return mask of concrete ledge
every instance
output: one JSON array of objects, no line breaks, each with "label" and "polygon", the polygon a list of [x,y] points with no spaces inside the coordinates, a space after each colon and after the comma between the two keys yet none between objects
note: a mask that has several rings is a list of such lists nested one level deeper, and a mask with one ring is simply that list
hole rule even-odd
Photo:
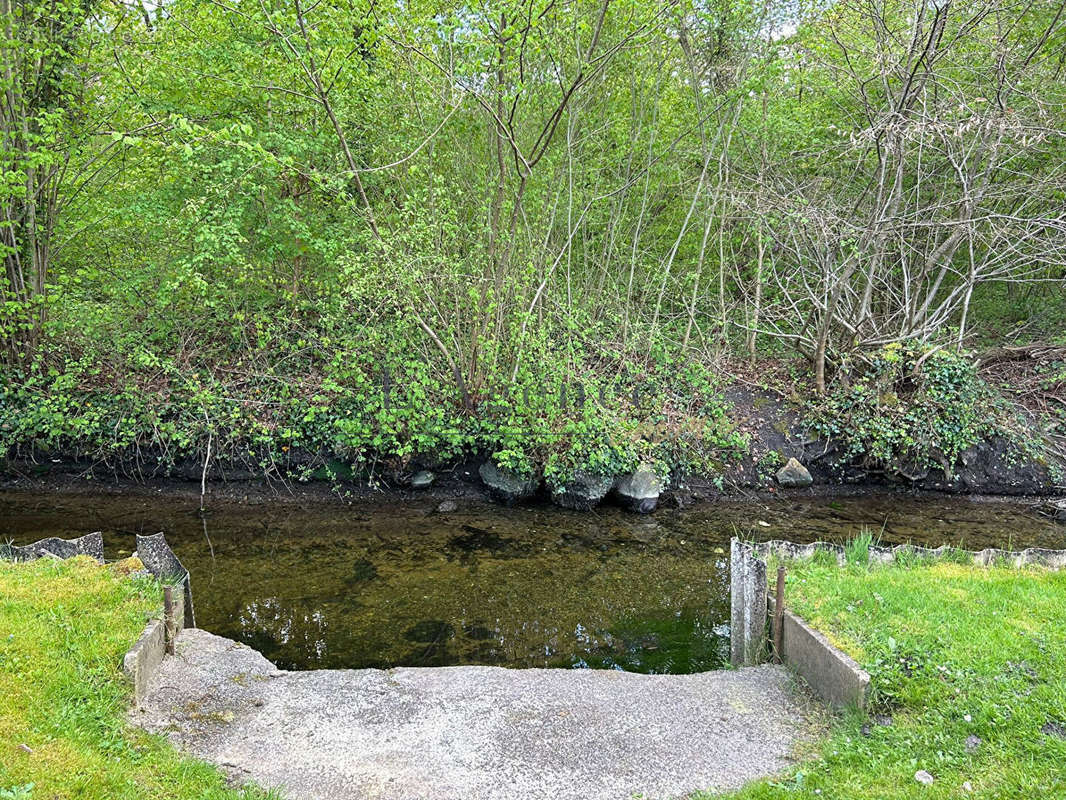
[{"label": "concrete ledge", "polygon": [[[811,627],[797,615],[786,609],[783,616],[781,661],[796,672],[826,704],[839,709],[849,707],[865,708],[870,693],[871,677],[855,660],[837,648],[821,633]],[[773,609],[773,600],[768,603]]]},{"label": "concrete ledge", "polygon": [[163,620],[150,620],[137,641],[124,656],[122,668],[125,675],[132,681],[134,688],[134,704],[139,705],[143,702],[149,681],[162,661],[165,651],[166,638]]},{"label": "concrete ledge", "polygon": [[174,603],[173,618],[168,626],[166,619],[153,619],[147,623],[141,635],[132,647],[128,650],[123,659],[122,670],[134,685],[134,706],[142,705],[148,684],[165,657],[167,644],[175,641],[183,628],[185,601],[183,591],[184,581],[172,586]]},{"label": "concrete ledge", "polygon": [[[935,561],[953,557],[963,557],[980,566],[1004,565],[1019,568],[1030,566],[1040,566],[1052,569],[1066,569],[1066,550],[1055,550],[1039,548],[1030,548],[1015,551],[989,548],[979,551],[970,551],[945,545],[937,548],[930,548],[905,544],[891,547],[869,546],[869,561],[875,564],[890,564],[903,557],[923,561]],[[771,555],[790,560],[801,560],[808,559],[819,553],[830,554],[841,565],[846,564],[846,550],[844,546],[820,541],[806,544],[799,544],[782,540],[771,540],[760,543],[750,543],[746,545],[754,556],[764,560]]]}]

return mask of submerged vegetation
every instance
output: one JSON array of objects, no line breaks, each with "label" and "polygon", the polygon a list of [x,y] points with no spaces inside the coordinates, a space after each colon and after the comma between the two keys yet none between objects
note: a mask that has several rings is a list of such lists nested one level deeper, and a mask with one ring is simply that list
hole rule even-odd
[{"label": "submerged vegetation", "polygon": [[130,729],[125,718],[131,688],[116,668],[125,652],[140,633],[148,617],[161,606],[161,589],[152,579],[129,579],[82,556],[63,562],[46,559],[26,564],[0,561],[0,737],[0,797],[22,800],[77,797],[129,800],[165,797],[187,800],[266,800],[273,796],[254,790],[231,790],[220,772],[207,765],[179,756],[165,740]]},{"label": "submerged vegetation", "polygon": [[[873,696],[869,714],[852,712],[836,723],[815,757],[781,780],[758,782],[734,796],[739,800],[762,798],[957,798],[1066,797],[1066,623],[1066,573],[1037,569],[987,568],[961,563],[870,565],[868,560],[849,557],[862,541],[849,551],[847,567],[815,562],[790,564],[787,579],[787,604],[858,661],[871,675]],[[914,778],[920,770],[930,774],[933,783],[925,786]]]},{"label": "submerged vegetation", "polygon": [[[1066,242],[1061,199],[1066,188],[1066,83],[1061,78],[1066,19],[1057,3],[960,5],[917,0],[820,4],[513,0],[446,8],[419,2],[230,3],[27,0],[2,4],[0,240],[0,454],[16,461],[63,457],[141,473],[174,469],[187,460],[212,468],[303,476],[352,468],[366,472],[477,455],[562,486],[577,470],[611,475],[650,461],[663,472],[713,471],[750,446],[734,427],[724,393],[739,379],[823,402],[811,422],[868,461],[952,461],[1011,415],[993,420],[969,353],[996,345],[1045,340],[1041,364],[1062,363]],[[1031,391],[1061,399],[1062,372],[1049,367]],[[1036,410],[1062,416],[1056,400]]]}]

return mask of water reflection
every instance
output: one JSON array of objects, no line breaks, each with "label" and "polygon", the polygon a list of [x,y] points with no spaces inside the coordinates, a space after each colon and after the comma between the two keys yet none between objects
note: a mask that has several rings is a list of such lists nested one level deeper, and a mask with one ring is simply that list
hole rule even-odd
[{"label": "water reflection", "polygon": [[1017,506],[942,499],[882,498],[780,503],[766,506],[724,503],[696,512],[661,511],[647,518],[607,509],[590,515],[545,508],[521,509],[475,506],[439,516],[418,505],[382,508],[317,505],[215,506],[207,517],[195,514],[195,503],[158,498],[0,493],[0,536],[20,542],[46,535],[72,536],[103,529],[110,553],[133,549],[133,534],[163,531],[193,575],[198,621],[206,629],[250,644],[284,668],[428,666],[490,664],[519,667],[577,667],[663,673],[686,673],[716,668],[728,658],[728,539],[734,534],[771,538],[846,540],[866,524],[882,530],[885,542],[912,541],[932,545],[1064,547],[1064,529]]}]

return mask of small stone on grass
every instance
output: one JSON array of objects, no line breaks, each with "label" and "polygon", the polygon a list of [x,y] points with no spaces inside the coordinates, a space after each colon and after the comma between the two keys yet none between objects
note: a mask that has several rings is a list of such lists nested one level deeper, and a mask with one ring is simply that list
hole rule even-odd
[{"label": "small stone on grass", "polygon": [[928,772],[924,770],[920,770],[915,773],[914,777],[916,781],[924,785],[928,786],[933,784],[935,780],[933,776]]},{"label": "small stone on grass", "polygon": [[1041,731],[1044,735],[1056,737],[1062,739],[1066,739],[1066,723],[1055,721],[1048,721],[1041,729]]}]

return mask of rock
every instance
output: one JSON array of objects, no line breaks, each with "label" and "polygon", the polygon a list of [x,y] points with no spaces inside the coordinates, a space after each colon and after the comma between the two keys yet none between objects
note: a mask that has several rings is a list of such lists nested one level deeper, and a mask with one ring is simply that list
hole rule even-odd
[{"label": "rock", "polygon": [[617,479],[614,484],[614,492],[624,506],[638,513],[649,513],[655,509],[662,489],[663,482],[649,465],[642,464],[634,471]]},{"label": "rock", "polygon": [[450,513],[456,511],[458,507],[456,502],[447,499],[439,504],[436,509],[437,513]]},{"label": "rock", "polygon": [[512,505],[533,496],[539,487],[539,481],[534,477],[523,477],[505,468],[498,467],[492,461],[487,461],[480,466],[478,471],[482,480],[496,499],[507,505]]},{"label": "rock", "polygon": [[552,491],[552,501],[561,507],[578,510],[588,510],[600,503],[614,484],[614,479],[589,473],[579,469],[570,481],[560,488]]},{"label": "rock", "polygon": [[969,792],[973,792],[973,784],[969,781],[965,781],[961,787],[964,791]]},{"label": "rock", "polygon": [[426,470],[421,470],[414,475],[411,480],[411,487],[417,489],[425,489],[430,487],[433,483],[436,477],[433,472]]},{"label": "rock", "polygon": [[1061,499],[1052,499],[1046,500],[1035,505],[1034,509],[1039,513],[1049,517],[1054,520],[1061,522],[1066,522],[1066,498]]},{"label": "rock", "polygon": [[920,770],[915,773],[914,777],[916,781],[924,785],[928,786],[933,784],[935,780],[933,776],[928,772],[924,770]]},{"label": "rock", "polygon": [[103,561],[103,540],[101,532],[94,532],[78,538],[67,540],[54,537],[43,539],[26,546],[0,545],[0,557],[17,561],[25,561],[43,557],[53,557],[61,559],[71,558],[78,555],[87,555],[99,561]]},{"label": "rock", "polygon": [[791,457],[786,464],[776,474],[776,479],[779,484],[784,487],[804,487],[809,486],[814,482],[810,473],[796,458]]},{"label": "rock", "polygon": [[975,753],[979,748],[982,743],[981,738],[971,734],[967,738],[965,744],[966,751],[969,755]]}]

